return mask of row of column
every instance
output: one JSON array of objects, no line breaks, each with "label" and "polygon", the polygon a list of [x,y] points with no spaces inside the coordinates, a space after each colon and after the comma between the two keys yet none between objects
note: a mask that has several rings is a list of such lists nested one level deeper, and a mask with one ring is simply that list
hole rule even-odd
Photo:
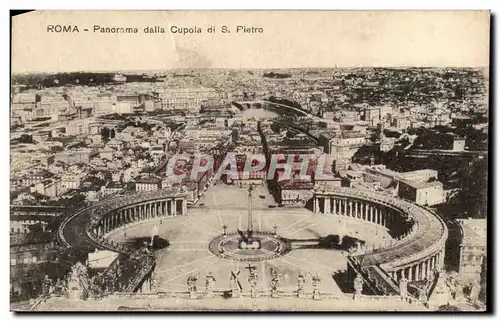
[{"label": "row of column", "polygon": [[355,199],[341,199],[325,196],[326,197],[318,196],[314,196],[314,213],[320,213],[342,215],[361,219],[390,228],[395,219],[395,213],[385,207]]},{"label": "row of column", "polygon": [[133,222],[158,217],[168,216],[185,215],[187,214],[187,201],[184,199],[172,199],[168,200],[154,201],[131,206],[133,207],[123,208],[113,212],[103,217],[97,226],[95,226],[93,230],[94,234],[100,237],[109,232],[123,225]]},{"label": "row of column", "polygon": [[444,248],[439,251],[433,255],[425,259],[413,264],[402,267],[394,271],[390,272],[391,277],[398,282],[404,277],[409,281],[416,281],[425,280],[430,278],[432,273],[443,270],[444,264],[444,260],[445,252]]}]

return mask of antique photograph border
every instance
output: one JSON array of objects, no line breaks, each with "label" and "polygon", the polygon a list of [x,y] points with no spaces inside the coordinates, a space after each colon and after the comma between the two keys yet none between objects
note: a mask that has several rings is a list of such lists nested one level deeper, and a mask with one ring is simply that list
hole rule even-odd
[{"label": "antique photograph border", "polygon": [[[234,197],[241,197],[241,195],[245,195],[241,199],[248,203],[243,205],[248,208],[248,212],[243,213],[238,215],[240,220],[244,221],[248,220],[248,224],[243,224],[239,223],[239,228],[234,230],[229,233],[226,233],[226,228],[220,227],[220,237],[212,239],[210,244],[214,243],[213,248],[209,248],[217,256],[227,259],[228,254],[231,260],[235,261],[233,260],[244,262],[244,266],[248,265],[246,262],[259,262],[263,260],[268,260],[267,256],[271,255],[269,252],[276,252],[272,255],[282,255],[280,251],[286,252],[286,248],[293,245],[290,241],[289,242],[290,237],[286,237],[282,234],[279,238],[275,236],[280,234],[276,232],[278,228],[279,230],[279,225],[274,222],[277,218],[269,219],[267,222],[265,215],[259,212],[259,206],[272,206],[267,204],[260,204],[259,199],[263,196],[260,194],[262,190],[257,188],[256,192],[252,192],[254,189],[253,184],[249,184],[250,188],[245,187],[241,188],[245,193],[236,192]],[[159,217],[159,222],[148,227],[143,231],[138,233],[137,235],[148,235],[154,233],[153,238],[151,241],[151,245],[156,244],[155,242],[159,242],[163,241],[159,235],[158,230],[163,228],[159,225],[162,220],[160,213],[165,213],[165,216],[172,215],[168,213],[174,213],[181,216],[188,211],[188,206],[190,203],[186,201],[187,203],[182,202],[177,199],[171,204],[175,205],[164,203],[155,204],[154,207],[144,208],[144,214],[138,213],[138,217],[142,217],[139,215],[147,215],[143,217]],[[360,211],[363,207],[363,203],[359,202],[355,204],[345,204],[339,205],[338,202],[341,198],[336,198],[334,197],[329,199],[323,197],[319,199],[319,196],[314,198],[314,199],[310,205],[311,207],[311,211],[316,212],[329,213],[334,210],[337,211],[346,211],[345,214],[340,215],[347,215],[347,213],[358,215],[356,211]],[[494,85],[495,84],[494,77],[494,71],[495,65],[493,55],[490,55],[490,63],[488,72],[489,86],[488,98],[490,101],[488,111],[489,115],[488,122],[488,127],[487,131],[488,139],[488,145],[493,146],[494,139],[493,132],[493,117],[494,113],[492,107],[495,100]],[[117,219],[119,220],[123,219],[124,221],[120,222],[118,221],[114,221],[118,218],[113,218],[113,224],[118,224],[114,226],[121,229],[119,233],[124,232],[123,236],[127,234],[126,230],[128,225],[127,224],[126,219],[134,215],[133,211],[128,213],[124,212],[119,214],[122,215]],[[152,194],[159,194],[156,192],[150,192],[151,184],[150,180],[145,179],[141,186],[135,182],[135,187],[133,188],[137,191],[146,191],[152,195],[153,199],[157,199],[157,197]],[[405,270],[398,278],[398,273],[402,272],[394,270],[395,274],[389,276],[393,278],[400,279],[411,278],[413,273],[423,273],[414,268],[410,268],[409,270]],[[493,197],[490,197],[492,192],[493,185],[493,181],[487,177],[488,189],[488,201],[487,210],[489,214],[493,212],[494,207],[493,202]],[[199,276],[193,275],[188,277],[187,283],[188,293],[189,296],[193,295],[193,290],[195,293],[197,292],[195,284]],[[94,235],[95,238],[94,241],[97,241],[102,244],[101,241],[102,233],[107,233],[107,231],[99,231],[99,228],[105,228],[105,225],[95,225],[93,231],[90,231],[90,235]],[[313,299],[315,295],[315,287],[314,282],[320,284],[321,280],[324,276],[319,277],[319,274],[311,274],[310,278],[311,286],[311,294]],[[494,297],[491,287],[487,287],[486,312],[492,312],[492,305],[491,301]],[[490,258],[494,259],[494,254],[490,251],[493,247],[492,246],[492,234],[488,233],[487,246],[486,250],[488,254],[488,262],[491,262]],[[367,245],[359,243],[354,242],[356,240],[354,237],[352,247],[354,248],[347,247],[346,250],[351,251],[361,251],[366,250]],[[247,272],[245,269],[245,283],[247,274],[249,273],[249,277],[248,282],[251,287],[252,283],[257,284],[258,280],[258,276],[256,276],[250,267]],[[415,188],[416,182],[409,181],[405,178],[398,179],[400,184],[406,183],[405,188],[409,188],[408,189],[407,193],[411,194],[411,188]],[[493,153],[487,153],[488,165],[488,175],[494,172],[492,167],[493,165]],[[241,170],[242,173],[258,173],[261,171],[252,169],[252,162],[249,162],[247,167],[243,166]],[[279,78],[280,75],[285,75],[286,71],[279,70],[275,71],[270,69],[266,71],[269,73],[273,72],[273,75],[265,76],[271,78]],[[218,96],[212,98],[211,93],[202,93],[199,95],[206,95],[202,97],[203,103],[206,103],[206,100],[210,101],[222,98]],[[492,14],[491,23],[491,32],[490,52],[494,51],[493,50],[494,44],[493,38],[494,34],[493,30],[494,26],[494,18]],[[104,139],[106,135],[109,140],[113,138],[111,132],[105,133],[102,132],[102,128],[99,128],[97,134],[97,135]],[[73,275],[80,275],[83,273],[82,266],[78,265],[72,267]],[[204,220],[199,224],[204,224],[209,226],[213,229],[219,223],[215,222],[216,223],[212,222],[208,220]],[[268,225],[267,230],[261,232],[258,228],[252,227],[252,224],[255,224]],[[358,294],[357,286],[359,289],[360,285],[356,285],[356,278],[354,278],[354,297],[361,294],[362,289],[360,289]],[[207,201],[211,206],[215,206],[217,211],[220,214],[217,201],[215,197],[211,196],[214,200],[210,201],[212,202]],[[439,256],[436,256],[433,260],[429,262],[426,268],[429,268],[429,265],[436,266],[436,264],[439,264]],[[492,215],[488,215],[488,228],[491,232],[491,226],[493,226],[494,221]],[[245,178],[239,177],[240,184],[244,186],[249,186],[244,181],[250,179],[246,175]],[[372,111],[368,112],[368,116],[365,110],[362,117],[367,117],[372,121],[375,116],[371,115]],[[347,228],[345,223],[342,223],[342,231],[338,233],[345,233],[349,234],[349,232],[345,232],[350,229],[349,226]],[[492,273],[493,273],[492,269],[488,269],[487,272],[488,280],[494,280]],[[169,186],[175,186],[175,182],[170,181],[166,182],[161,181],[161,182],[153,184],[161,184],[166,184]],[[285,102],[278,100],[272,101],[269,103],[288,105],[290,102]],[[268,278],[274,276],[275,271],[271,267],[270,273],[267,277],[268,279],[267,282],[275,279]],[[123,202],[127,202],[126,195],[124,197],[117,199],[119,205],[123,205]],[[239,100],[232,100],[237,104],[242,102],[249,101],[249,99],[243,97]],[[47,291],[49,291],[49,287],[53,287],[54,289],[59,286],[55,280],[51,285],[47,285]],[[289,224],[284,226],[289,226],[296,223],[300,225],[299,221],[287,223],[286,219],[282,219],[285,221],[280,224]],[[452,142],[452,146],[451,149],[456,148],[460,148],[460,142]],[[198,282],[201,284],[209,284],[207,275],[207,280],[205,280],[205,275],[201,276],[200,274],[200,278],[203,278],[202,282]],[[214,176],[220,179],[224,175],[232,175],[234,174],[238,176],[239,172],[235,173],[222,173],[220,177]],[[42,186],[43,193],[39,193],[40,190],[35,192],[38,194],[51,193],[53,192],[47,192],[45,186]],[[252,251],[260,251],[259,254],[255,253],[249,255],[250,259],[245,257],[246,253],[252,252]],[[346,169],[343,169],[343,165],[337,162],[339,167],[337,170],[353,170],[346,167]],[[71,156],[65,156],[67,161],[72,162],[79,163],[80,161],[71,160]],[[111,249],[118,244],[112,242],[106,245]],[[119,108],[125,108],[121,110],[126,110],[133,107],[128,105],[124,107],[123,103]],[[37,187],[37,178],[34,178],[36,182],[33,182],[36,184],[28,184],[31,185],[36,185],[30,187],[35,187],[35,190],[41,187]],[[172,168],[176,166],[176,162],[172,162],[171,166],[169,166],[167,161],[167,168]],[[332,148],[331,142],[324,145],[326,149]],[[120,83],[119,77],[125,77],[122,75],[118,75],[118,78],[111,80]],[[227,157],[222,159],[222,162],[227,162],[231,163],[233,161],[227,159]],[[338,186],[333,186],[334,191],[338,192],[341,191]],[[254,309],[253,312],[274,312],[272,311],[263,311],[258,309]],[[384,219],[381,217],[376,219],[378,223],[382,223]],[[355,197],[372,197],[369,195],[358,195]],[[336,181],[335,179],[329,180],[325,177],[324,182]],[[222,189],[220,190],[224,193],[231,193],[233,192]],[[414,232],[410,228],[406,233],[409,235]],[[401,185],[398,185],[398,189],[397,193],[401,193]],[[235,287],[239,281],[236,277],[232,274],[236,283]],[[196,176],[198,173],[189,172],[189,175]],[[426,206],[430,204],[426,201],[421,204],[424,206]],[[280,194],[281,202],[283,202],[283,198],[285,194]],[[51,78],[52,84],[46,87],[51,87],[51,85],[54,85],[54,79]],[[255,175],[250,174],[251,179],[256,179]],[[297,194],[293,194],[294,200],[289,202],[295,202],[295,198]],[[143,261],[144,257],[140,255],[139,260]],[[433,175],[432,171],[425,174],[426,175]],[[273,287],[271,285],[270,295],[272,295]],[[383,135],[385,129],[383,126],[381,130]],[[380,117],[381,110],[378,111],[379,115],[378,117],[380,120],[381,116]],[[362,212],[359,212],[360,217],[364,217]],[[88,197],[89,193],[87,191],[84,197]],[[260,108],[256,105],[249,108]],[[280,161],[276,160],[275,168]],[[249,120],[248,116],[245,116],[245,121]],[[279,312],[291,312],[289,311],[279,310]],[[260,74],[265,75],[267,72],[260,72]],[[214,186],[213,182],[210,181],[210,186]],[[299,194],[296,198],[304,197]],[[349,191],[342,191],[342,193],[349,193]],[[228,220],[230,220],[230,214],[226,214],[228,215]],[[293,273],[299,273],[299,277],[301,272],[297,271]],[[202,285],[197,287],[203,288],[207,291]],[[353,313],[361,312],[363,311],[353,311]],[[95,213],[93,212],[88,215],[95,215]],[[322,234],[318,231],[314,231],[314,233],[317,233]],[[206,108],[210,108],[210,104],[208,104]],[[218,162],[215,158],[212,162]],[[103,208],[102,210],[107,212],[108,210]],[[182,250],[183,248],[182,246],[177,249]],[[336,242],[342,243],[342,241],[337,240]],[[330,162],[330,169],[332,168],[332,164]],[[399,196],[404,198],[403,194],[397,196]],[[347,177],[353,181],[355,179]],[[347,194],[342,194],[343,198]],[[266,200],[270,196],[266,195]],[[111,201],[110,206],[114,206]],[[415,214],[415,209],[411,213]],[[258,215],[258,220],[254,219]],[[307,224],[303,226],[307,229]],[[196,230],[194,230],[194,235],[196,235]],[[293,230],[300,234],[298,230]],[[355,273],[361,273],[358,271],[354,271]],[[363,281],[358,281],[358,283],[363,283]],[[368,162],[368,167],[370,166],[370,162]],[[112,187],[107,190],[113,190]],[[255,216],[252,219],[252,213]],[[383,224],[388,223],[385,220]],[[207,270],[206,272],[208,273],[212,272]],[[255,277],[252,280],[252,274]],[[276,281],[279,279],[276,275]],[[149,287],[151,287],[152,285],[151,281]],[[179,103],[174,101],[173,104]],[[181,240],[180,244],[185,241]],[[249,291],[251,296],[252,290]],[[141,98],[147,100],[149,98]],[[243,109],[245,109],[245,105],[243,105]],[[372,210],[368,208],[368,212]],[[227,284],[231,284],[230,280]],[[158,312],[154,310],[150,312]],[[215,312],[223,312],[219,310]],[[160,311],[163,313],[168,311]],[[122,113],[127,114],[127,111]],[[352,116],[355,117],[360,117],[362,116]],[[256,124],[261,122],[256,121]],[[170,140],[167,144],[170,145]],[[330,161],[327,158],[326,162]],[[408,178],[412,175],[407,175]],[[186,191],[181,191],[182,194]],[[414,203],[417,200],[412,200]],[[396,207],[396,204],[391,205]],[[357,209],[353,210],[354,206]],[[99,212],[96,217],[99,217]],[[339,219],[338,223],[342,222]],[[133,231],[128,232],[133,234]],[[297,245],[294,242],[293,244],[295,246]],[[253,264],[248,264],[249,267]],[[231,269],[226,270],[231,272]],[[225,312],[232,312],[230,311],[222,311]],[[199,139],[200,135],[196,137]],[[402,183],[401,180],[406,181]],[[400,237],[404,238],[406,235]],[[187,282],[182,281],[183,284]],[[204,162],[197,164],[200,165]],[[238,311],[231,311],[234,312],[240,312]],[[130,98],[124,98],[129,100]],[[42,117],[46,115],[44,113]],[[345,118],[345,115],[341,116]],[[346,116],[350,118],[350,115]],[[170,136],[173,133],[169,133]],[[43,137],[37,139],[43,139]],[[85,144],[89,144],[86,141]],[[252,144],[248,145],[252,147]],[[115,155],[111,155],[112,158]],[[329,174],[328,170],[326,174]],[[420,175],[423,173],[417,173]],[[168,177],[172,178],[172,175]],[[324,186],[323,188],[323,194],[324,192]],[[112,191],[107,193],[113,193]],[[330,195],[329,193],[324,195]],[[410,195],[405,197],[411,197]],[[322,224],[320,221],[318,224]],[[220,239],[221,236],[224,239]],[[167,242],[169,240],[163,240]],[[176,242],[172,242],[173,245]],[[401,311],[397,311],[398,314]],[[402,312],[406,314],[406,311]],[[262,99],[260,98],[255,101]],[[323,118],[324,113],[321,117]],[[222,126],[225,127],[224,123]],[[335,312],[333,311],[327,311],[330,312]],[[288,177],[287,179],[292,179]],[[161,198],[165,196],[160,196]],[[285,203],[280,203],[281,205]],[[367,118],[362,119],[366,120]],[[370,160],[370,157],[367,158]],[[418,190],[418,187],[415,189]],[[328,199],[328,202],[325,200]],[[261,217],[264,216],[264,219]],[[182,224],[185,226],[185,223]],[[43,227],[43,224],[40,225]],[[235,288],[232,289],[235,291]],[[209,157],[205,157],[208,159]],[[266,171],[266,175],[268,174]],[[350,180],[350,184],[352,183]],[[305,200],[307,201],[307,197]],[[167,269],[169,268],[167,265]],[[123,271],[119,273],[123,273]],[[230,279],[228,276],[228,280]],[[316,277],[316,281],[314,281]],[[238,107],[237,105],[234,106]],[[239,196],[237,195],[242,194]],[[12,125],[12,119],[11,122]],[[66,285],[67,288],[67,282]]]}]

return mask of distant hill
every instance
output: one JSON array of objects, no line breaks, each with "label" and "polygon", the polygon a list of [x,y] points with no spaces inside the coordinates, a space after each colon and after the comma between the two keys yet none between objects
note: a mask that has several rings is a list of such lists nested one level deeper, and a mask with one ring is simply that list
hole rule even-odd
[{"label": "distant hill", "polygon": [[[12,84],[24,85],[28,87],[26,89],[38,87],[54,87],[70,85],[80,85],[95,86],[114,83],[115,73],[85,72],[71,72],[67,73],[43,74],[22,74],[12,75]],[[126,82],[154,82],[158,81],[157,77],[153,76],[152,77],[142,74],[123,74],[126,78]]]},{"label": "distant hill", "polygon": [[270,73],[265,73],[264,72],[263,77],[268,78],[276,78],[280,79],[289,78],[292,76],[290,74],[278,73],[272,72],[268,72]]}]

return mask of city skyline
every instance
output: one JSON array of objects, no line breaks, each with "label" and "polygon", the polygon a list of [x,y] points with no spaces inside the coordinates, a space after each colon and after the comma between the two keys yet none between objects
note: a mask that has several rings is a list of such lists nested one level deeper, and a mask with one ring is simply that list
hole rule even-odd
[{"label": "city skyline", "polygon": [[489,66],[472,66],[468,67],[454,66],[365,66],[339,67],[333,66],[335,67],[295,67],[285,68],[281,67],[261,68],[242,67],[240,68],[220,68],[216,67],[198,68],[182,67],[166,69],[135,69],[115,70],[111,69],[107,70],[84,70],[82,69],[78,70],[56,71],[34,71],[12,72],[12,75],[47,74],[78,73],[156,73],[182,71],[203,71],[208,70],[213,71],[217,70],[232,71],[243,71],[247,70],[256,71],[279,70],[338,70],[373,69],[394,69],[398,70],[413,69],[484,69],[485,72],[489,72]]}]

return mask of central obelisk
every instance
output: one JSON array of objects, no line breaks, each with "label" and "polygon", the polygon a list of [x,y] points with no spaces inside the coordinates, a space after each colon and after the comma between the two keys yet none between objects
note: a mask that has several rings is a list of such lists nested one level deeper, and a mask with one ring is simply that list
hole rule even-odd
[{"label": "central obelisk", "polygon": [[248,233],[248,237],[251,238],[252,236],[253,229],[252,218],[252,197],[253,185],[250,185],[248,192],[248,227],[247,231]]}]

